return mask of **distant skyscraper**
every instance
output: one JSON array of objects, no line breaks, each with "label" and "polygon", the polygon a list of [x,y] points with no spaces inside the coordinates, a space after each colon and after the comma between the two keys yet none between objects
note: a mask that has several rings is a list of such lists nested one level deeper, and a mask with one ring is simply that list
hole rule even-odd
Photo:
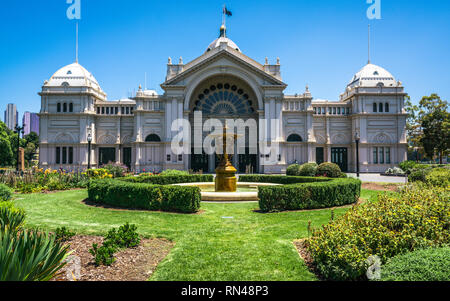
[{"label": "distant skyscraper", "polygon": [[31,133],[32,132],[34,132],[39,135],[39,116],[35,113],[25,112],[23,117],[23,121],[22,121],[24,129],[24,135],[27,135]]},{"label": "distant skyscraper", "polygon": [[5,123],[8,128],[12,130],[14,130],[16,125],[18,124],[18,113],[17,108],[15,104],[8,104],[5,113]]}]

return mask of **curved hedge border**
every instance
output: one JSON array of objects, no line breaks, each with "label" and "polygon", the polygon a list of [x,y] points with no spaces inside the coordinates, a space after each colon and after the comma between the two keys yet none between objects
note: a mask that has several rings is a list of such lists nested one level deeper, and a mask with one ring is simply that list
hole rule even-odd
[{"label": "curved hedge border", "polygon": [[145,176],[133,177],[119,178],[120,181],[135,183],[143,183],[161,185],[166,185],[186,183],[214,182],[214,175],[187,175],[165,176],[159,176]]},{"label": "curved hedge border", "polygon": [[304,177],[259,175],[247,175],[238,177],[240,182],[258,182],[280,184],[285,184],[282,186],[275,186],[259,187],[259,193],[258,193],[260,209],[264,212],[275,212],[291,210],[319,209],[346,205],[355,203],[359,199],[361,191],[361,180],[350,178],[341,178],[337,179]]},{"label": "curved hedge border", "polygon": [[213,181],[213,176],[193,175],[191,176],[156,176],[134,177],[112,179],[92,180],[88,188],[89,199],[91,202],[109,205],[123,208],[185,213],[197,213],[200,207],[201,196],[199,187],[175,186],[164,186],[166,185],[182,183],[207,182]]}]

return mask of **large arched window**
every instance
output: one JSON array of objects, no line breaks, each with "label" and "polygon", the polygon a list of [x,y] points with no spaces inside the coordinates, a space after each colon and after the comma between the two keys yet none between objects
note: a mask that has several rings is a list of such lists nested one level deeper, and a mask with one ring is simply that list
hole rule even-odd
[{"label": "large arched window", "polygon": [[292,134],[288,137],[287,142],[301,142],[303,141],[301,137],[302,136],[300,136],[297,134]]},{"label": "large arched window", "polygon": [[193,111],[202,111],[204,115],[224,116],[235,115],[252,115],[257,113],[253,105],[257,102],[253,98],[251,93],[244,88],[230,82],[224,81],[226,82],[209,85],[201,89],[194,103]]},{"label": "large arched window", "polygon": [[145,142],[161,142],[161,138],[157,135],[155,134],[151,134],[147,136],[145,140]]},{"label": "large arched window", "polygon": [[71,112],[72,114],[73,110],[73,103],[69,103],[69,112]]},{"label": "large arched window", "polygon": [[57,103],[57,112],[61,112],[61,103]]}]

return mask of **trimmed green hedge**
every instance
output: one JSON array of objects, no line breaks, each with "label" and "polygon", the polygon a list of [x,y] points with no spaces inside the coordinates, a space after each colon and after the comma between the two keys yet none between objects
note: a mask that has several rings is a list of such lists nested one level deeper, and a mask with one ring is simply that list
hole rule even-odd
[{"label": "trimmed green hedge", "polygon": [[258,193],[260,209],[264,212],[276,212],[290,210],[319,209],[346,205],[354,203],[359,199],[361,191],[361,180],[349,178],[347,179],[339,179],[300,177],[261,175],[239,176],[239,181],[246,182],[284,184],[284,186],[273,186],[259,187],[259,193]]},{"label": "trimmed green hedge", "polygon": [[214,182],[214,175],[176,175],[166,176],[156,175],[154,176],[145,176],[120,178],[119,180],[122,181],[134,183],[143,183],[159,185],[169,185],[183,183],[191,183],[210,182]]},{"label": "trimmed green hedge", "polygon": [[239,182],[262,183],[285,184],[283,185],[294,184],[304,183],[323,182],[328,182],[332,181],[332,179],[320,177],[305,177],[291,176],[269,175],[240,175],[239,178]]},{"label": "trimmed green hedge", "polygon": [[443,248],[432,248],[411,252],[391,258],[386,265],[382,266],[381,273],[381,281],[450,281],[450,247],[445,247]]},{"label": "trimmed green hedge", "polygon": [[198,211],[200,207],[201,198],[200,189],[197,187],[173,186],[153,185],[152,184],[128,182],[123,180],[117,180],[106,179],[91,181],[88,190],[90,201],[97,203],[105,204],[122,208],[150,210],[153,211],[159,211],[187,213],[194,213]]}]

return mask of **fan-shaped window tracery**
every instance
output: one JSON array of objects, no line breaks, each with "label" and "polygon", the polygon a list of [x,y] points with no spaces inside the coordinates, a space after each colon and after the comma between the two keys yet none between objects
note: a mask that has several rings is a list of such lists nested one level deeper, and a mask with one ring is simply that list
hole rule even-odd
[{"label": "fan-shaped window tracery", "polygon": [[245,90],[229,83],[219,83],[212,85],[202,91],[204,92],[196,96],[196,101],[195,99],[193,111],[202,111],[204,115],[217,115],[221,116],[226,115],[247,115],[256,113],[253,107],[254,102]]}]

